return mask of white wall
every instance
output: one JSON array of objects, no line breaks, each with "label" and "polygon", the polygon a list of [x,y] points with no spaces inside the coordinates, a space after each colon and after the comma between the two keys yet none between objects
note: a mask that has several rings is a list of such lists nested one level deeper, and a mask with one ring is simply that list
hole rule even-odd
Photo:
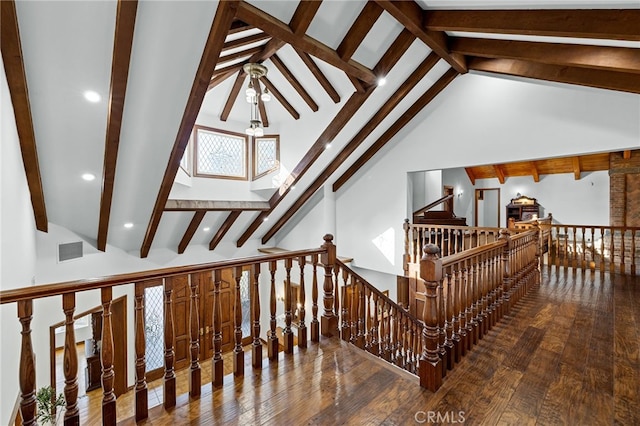
[{"label": "white wall", "polygon": [[[640,139],[640,99],[638,95],[573,86],[496,78],[477,74],[467,74],[457,78],[426,108],[414,118],[413,127],[399,132],[381,152],[339,191],[337,199],[337,229],[341,239],[341,247],[345,252],[354,253],[359,266],[393,274],[401,274],[403,244],[402,223],[406,216],[408,171],[431,170],[587,153],[638,148]],[[387,260],[372,241],[384,231],[394,234],[393,260]],[[589,201],[590,205],[597,204],[608,205],[608,198]],[[602,222],[603,218],[583,217],[579,219]],[[541,194],[540,199],[546,206],[550,199]]]},{"label": "white wall", "polygon": [[[0,154],[0,290],[5,290],[22,287],[31,283],[34,273],[36,253],[35,223],[19,145],[19,141],[10,97],[3,64],[2,62],[0,81],[0,129],[1,133]],[[4,348],[11,347],[17,350],[0,350],[0,381],[2,385],[2,395],[0,399],[0,424],[8,424],[14,405],[19,394],[18,374],[19,368],[19,360],[20,324],[17,317],[17,309],[15,304],[0,305],[0,339]]]}]

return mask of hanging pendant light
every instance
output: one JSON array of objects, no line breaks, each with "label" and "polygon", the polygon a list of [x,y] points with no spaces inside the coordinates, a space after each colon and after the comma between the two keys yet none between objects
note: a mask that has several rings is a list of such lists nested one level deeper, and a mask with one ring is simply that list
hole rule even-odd
[{"label": "hanging pendant light", "polygon": [[245,71],[249,77],[249,83],[245,91],[246,100],[250,105],[250,118],[249,125],[244,132],[249,136],[262,137],[264,133],[258,107],[258,101],[267,102],[271,100],[271,95],[266,87],[262,93],[259,93],[260,88],[259,79],[267,74],[268,70],[264,65],[256,63],[248,63],[243,66],[244,73]]}]

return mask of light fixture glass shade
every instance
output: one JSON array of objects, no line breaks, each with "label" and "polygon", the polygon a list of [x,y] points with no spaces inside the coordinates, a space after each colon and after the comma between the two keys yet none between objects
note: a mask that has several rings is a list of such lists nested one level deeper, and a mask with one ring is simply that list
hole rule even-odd
[{"label": "light fixture glass shade", "polygon": [[252,127],[248,127],[247,129],[246,127],[245,133],[249,136],[254,136],[255,132],[254,128]]},{"label": "light fixture glass shade", "polygon": [[266,87],[261,95],[261,100],[264,102],[269,102],[271,99],[271,95]]},{"label": "light fixture glass shade", "polygon": [[258,127],[255,129],[254,136],[259,137],[265,136],[264,135],[264,129],[262,127]]},{"label": "light fixture glass shade", "polygon": [[254,87],[253,88],[253,83],[250,81],[248,86],[245,92],[245,94],[247,97],[247,98],[256,96],[256,91]]}]

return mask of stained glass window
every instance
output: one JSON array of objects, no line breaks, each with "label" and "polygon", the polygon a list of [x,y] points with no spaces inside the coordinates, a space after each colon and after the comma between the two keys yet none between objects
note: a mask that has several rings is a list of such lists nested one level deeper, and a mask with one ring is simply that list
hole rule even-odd
[{"label": "stained glass window", "polygon": [[254,180],[279,168],[279,136],[266,136],[264,137],[254,138]]},{"label": "stained glass window", "polygon": [[144,308],[145,320],[145,338],[146,372],[160,368],[164,366],[164,331],[163,286],[159,286],[149,287],[145,288],[145,304]]},{"label": "stained glass window", "polygon": [[207,128],[200,127],[196,127],[196,175],[201,175],[233,179],[247,180],[247,139],[244,135]]}]

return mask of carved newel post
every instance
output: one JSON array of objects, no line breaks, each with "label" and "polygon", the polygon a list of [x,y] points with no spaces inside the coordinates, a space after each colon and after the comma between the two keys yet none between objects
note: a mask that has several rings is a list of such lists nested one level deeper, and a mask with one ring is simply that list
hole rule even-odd
[{"label": "carved newel post", "polygon": [[425,299],[424,310],[422,314],[424,325],[422,332],[423,351],[419,363],[419,374],[421,386],[435,392],[442,385],[442,363],[438,353],[438,342],[439,338],[438,321],[439,316],[438,311],[437,290],[442,277],[442,263],[438,256],[440,249],[435,245],[429,244],[424,247],[424,254],[420,263],[420,276],[425,285]]},{"label": "carved newel post", "polygon": [[325,242],[321,247],[326,251],[321,254],[321,261],[325,271],[323,287],[323,299],[324,311],[321,317],[321,335],[330,337],[337,333],[338,320],[333,310],[334,304],[334,292],[332,274],[336,259],[336,247],[332,242],[334,236],[330,234],[327,234],[323,237]]}]

